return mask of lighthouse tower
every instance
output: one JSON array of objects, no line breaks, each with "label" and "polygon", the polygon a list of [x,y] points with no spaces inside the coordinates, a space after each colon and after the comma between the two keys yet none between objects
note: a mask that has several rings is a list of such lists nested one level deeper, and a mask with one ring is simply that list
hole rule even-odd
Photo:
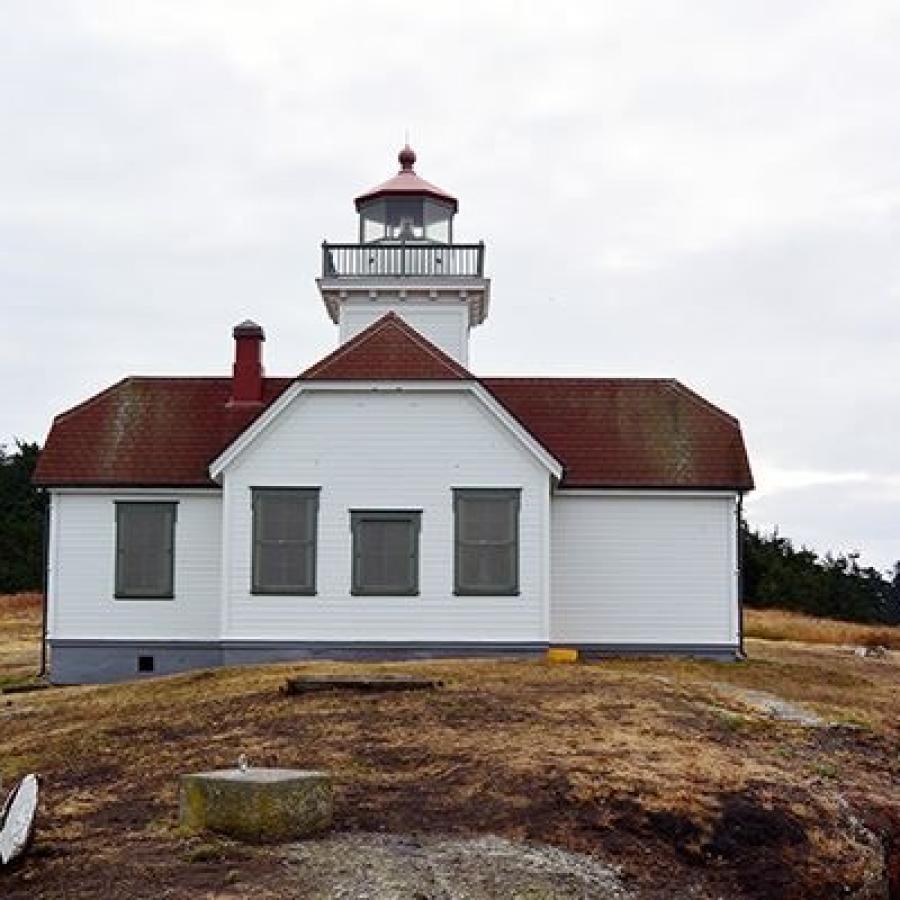
[{"label": "lighthouse tower", "polygon": [[465,367],[468,365],[469,329],[484,322],[488,311],[490,280],[484,277],[484,243],[453,243],[453,232],[458,203],[454,197],[418,176],[415,170],[416,154],[407,144],[398,155],[400,170],[394,177],[354,199],[359,218],[358,243],[322,243],[322,275],[316,280],[330,318],[338,325],[342,344],[391,310]]}]

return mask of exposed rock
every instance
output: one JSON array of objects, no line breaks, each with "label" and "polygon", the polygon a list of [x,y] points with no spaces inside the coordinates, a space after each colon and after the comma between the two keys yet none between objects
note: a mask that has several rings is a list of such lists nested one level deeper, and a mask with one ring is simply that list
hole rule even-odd
[{"label": "exposed rock", "polygon": [[717,692],[732,699],[735,699],[755,710],[778,720],[791,722],[808,727],[824,727],[829,724],[813,711],[772,694],[764,691],[749,689],[726,683],[717,682],[711,685]]}]

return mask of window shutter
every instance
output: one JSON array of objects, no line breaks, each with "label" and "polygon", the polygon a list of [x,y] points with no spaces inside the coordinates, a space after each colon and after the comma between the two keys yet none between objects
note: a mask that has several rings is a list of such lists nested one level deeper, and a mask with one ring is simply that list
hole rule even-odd
[{"label": "window shutter", "polygon": [[518,517],[520,494],[518,489],[457,489],[454,496],[455,522],[455,589],[457,594],[518,594]]},{"label": "window shutter", "polygon": [[116,596],[123,598],[171,598],[174,593],[174,574],[175,552],[174,540],[176,503],[139,502],[120,502],[116,504]]},{"label": "window shutter", "polygon": [[420,515],[419,511],[352,511],[351,518],[353,550],[352,592],[356,594],[413,595],[418,593],[418,554]]},{"label": "window shutter", "polygon": [[318,503],[318,489],[304,488],[255,488],[252,496],[253,534],[252,588],[254,593],[293,594],[315,594],[316,534]]}]

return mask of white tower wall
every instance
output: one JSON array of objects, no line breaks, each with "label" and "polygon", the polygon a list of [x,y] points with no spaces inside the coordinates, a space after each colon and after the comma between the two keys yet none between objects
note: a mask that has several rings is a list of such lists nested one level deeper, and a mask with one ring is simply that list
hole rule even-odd
[{"label": "white tower wall", "polygon": [[348,301],[342,305],[339,327],[339,339],[342,344],[349,340],[389,312],[393,312],[444,352],[462,365],[468,367],[469,310],[467,302],[415,301],[402,301],[398,298],[380,298],[373,301],[368,300]]}]

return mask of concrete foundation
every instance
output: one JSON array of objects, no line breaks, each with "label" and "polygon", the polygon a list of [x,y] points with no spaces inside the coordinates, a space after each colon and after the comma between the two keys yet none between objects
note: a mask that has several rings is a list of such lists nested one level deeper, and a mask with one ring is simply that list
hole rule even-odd
[{"label": "concrete foundation", "polygon": [[[542,658],[549,646],[547,642],[522,643],[492,642],[356,642],[232,640],[204,641],[89,639],[50,639],[50,681],[54,684],[79,684],[106,683],[145,678],[225,665],[241,665],[277,662],[324,660],[372,661],[450,658]],[[732,661],[742,656],[738,645],[692,644],[592,644],[566,643],[585,660],[601,659],[605,656],[641,655],[677,655]]]}]

